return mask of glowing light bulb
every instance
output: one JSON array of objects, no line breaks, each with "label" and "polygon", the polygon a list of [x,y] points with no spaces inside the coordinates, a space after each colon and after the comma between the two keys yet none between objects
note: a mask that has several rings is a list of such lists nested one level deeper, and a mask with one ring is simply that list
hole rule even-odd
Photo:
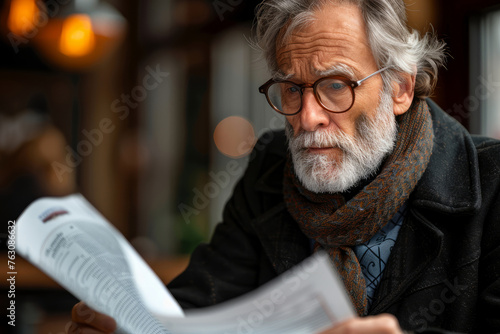
[{"label": "glowing light bulb", "polygon": [[63,24],[59,47],[62,54],[73,57],[80,57],[91,53],[95,45],[95,37],[90,17],[88,15],[76,14],[66,18]]},{"label": "glowing light bulb", "polygon": [[8,15],[7,23],[8,29],[12,32],[18,35],[21,35],[29,32],[35,28],[35,22],[37,21],[40,11],[36,4],[35,0],[12,0],[10,6],[9,17]]}]

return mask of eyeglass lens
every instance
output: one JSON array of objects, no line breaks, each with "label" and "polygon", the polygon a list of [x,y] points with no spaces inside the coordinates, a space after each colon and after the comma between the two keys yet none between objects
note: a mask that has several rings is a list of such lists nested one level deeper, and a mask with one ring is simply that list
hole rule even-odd
[{"label": "eyeglass lens", "polygon": [[[339,79],[333,78],[327,78],[318,81],[315,87],[315,91],[318,102],[322,104],[327,110],[334,112],[343,112],[351,107],[353,100],[353,92],[350,86],[345,82]],[[268,97],[273,106],[281,112],[285,114],[295,114],[302,108],[302,96],[301,87],[290,82],[278,82],[271,85],[267,91]]]}]

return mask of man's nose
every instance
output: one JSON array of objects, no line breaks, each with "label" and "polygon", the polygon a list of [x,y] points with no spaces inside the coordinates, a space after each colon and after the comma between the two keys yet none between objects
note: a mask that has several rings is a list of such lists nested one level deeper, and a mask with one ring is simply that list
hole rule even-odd
[{"label": "man's nose", "polygon": [[312,89],[308,88],[303,90],[302,103],[302,108],[300,114],[299,112],[300,117],[301,127],[303,130],[312,132],[322,127],[327,127],[330,122],[329,112],[322,107],[317,100]]}]

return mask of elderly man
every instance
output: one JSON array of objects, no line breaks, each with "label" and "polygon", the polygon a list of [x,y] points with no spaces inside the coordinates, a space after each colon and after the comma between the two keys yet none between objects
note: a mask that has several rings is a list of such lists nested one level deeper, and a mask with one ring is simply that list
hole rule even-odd
[{"label": "elderly man", "polygon": [[[193,254],[188,269],[170,284],[169,289],[183,307],[203,307],[222,302],[246,293],[284,272],[319,249],[328,251],[360,316],[330,329],[324,333],[401,333],[405,331],[433,332],[470,332],[487,333],[500,331],[500,142],[471,136],[428,98],[436,82],[437,70],[444,60],[443,45],[430,35],[421,38],[406,27],[405,7],[402,0],[270,0],[260,5],[258,13],[257,37],[273,75],[260,89],[272,107],[287,118],[285,133],[275,132],[256,147],[252,161],[225,209],[223,223],[218,226],[210,244],[200,246]],[[102,330],[111,319],[100,314],[88,325],[78,315],[81,303],[73,311],[74,329]]]}]

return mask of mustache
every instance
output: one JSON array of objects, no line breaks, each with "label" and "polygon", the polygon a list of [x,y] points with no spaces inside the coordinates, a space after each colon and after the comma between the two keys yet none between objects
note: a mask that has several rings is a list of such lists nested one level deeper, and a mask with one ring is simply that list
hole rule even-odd
[{"label": "mustache", "polygon": [[345,151],[350,145],[354,144],[354,139],[341,131],[335,132],[331,132],[327,130],[317,130],[313,132],[301,132],[294,136],[293,134],[293,130],[287,123],[286,130],[290,147],[294,150],[301,151],[311,148],[333,148],[337,147]]}]

